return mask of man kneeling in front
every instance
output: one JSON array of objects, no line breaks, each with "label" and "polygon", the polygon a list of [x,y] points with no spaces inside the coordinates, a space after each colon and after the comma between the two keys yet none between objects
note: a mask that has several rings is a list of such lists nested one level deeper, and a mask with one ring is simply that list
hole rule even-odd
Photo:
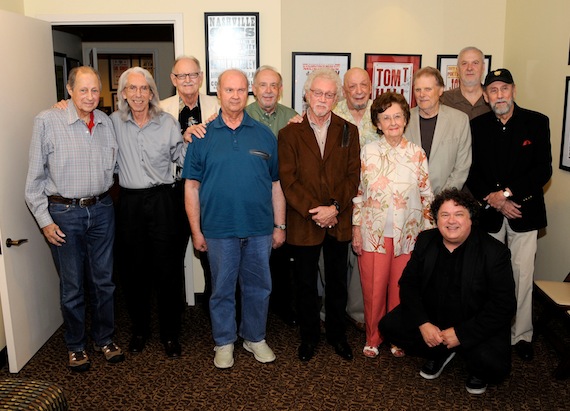
[{"label": "man kneeling in front", "polygon": [[457,353],[464,357],[468,374],[466,389],[471,394],[485,393],[488,383],[497,384],[509,374],[511,366],[510,326],[516,309],[515,290],[509,249],[476,226],[476,217],[479,205],[470,194],[451,189],[437,195],[430,208],[438,227],[419,234],[415,248],[400,281],[400,305],[385,316],[379,325],[381,333],[389,342],[401,347],[408,353],[428,358],[419,373],[422,377],[430,380],[438,378],[445,367]]}]

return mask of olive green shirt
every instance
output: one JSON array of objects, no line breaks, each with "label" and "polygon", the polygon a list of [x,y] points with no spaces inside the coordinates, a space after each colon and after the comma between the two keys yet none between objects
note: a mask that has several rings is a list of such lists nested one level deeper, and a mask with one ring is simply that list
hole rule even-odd
[{"label": "olive green shirt", "polygon": [[273,112],[269,114],[262,109],[257,102],[254,102],[245,107],[245,111],[254,119],[270,128],[274,135],[277,137],[279,131],[288,124],[288,121],[297,114],[295,110],[278,103]]}]

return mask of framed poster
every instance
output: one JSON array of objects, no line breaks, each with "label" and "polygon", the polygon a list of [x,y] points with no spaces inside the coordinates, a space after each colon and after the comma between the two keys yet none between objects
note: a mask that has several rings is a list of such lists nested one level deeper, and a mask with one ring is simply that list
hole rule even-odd
[{"label": "framed poster", "polygon": [[110,75],[110,90],[117,90],[120,76],[124,72],[131,67],[131,58],[109,58],[110,71],[109,69]]},{"label": "framed poster", "polygon": [[416,105],[412,89],[413,74],[421,67],[421,55],[380,54],[371,54],[365,53],[365,69],[368,72],[372,82],[372,97],[373,101],[377,96],[387,91],[397,92],[403,94],[411,108]]},{"label": "framed poster", "polygon": [[118,93],[111,93],[112,105],[112,112],[116,111],[118,108]]},{"label": "framed poster", "polygon": [[560,156],[560,163],[559,168],[570,172],[570,115],[569,111],[570,109],[568,105],[569,101],[570,85],[570,77],[566,77],[566,86],[564,108],[563,127]]},{"label": "framed poster", "polygon": [[[453,89],[459,87],[459,75],[457,67],[457,59],[458,55],[437,55],[437,68],[441,73],[445,83],[444,91]],[[490,69],[492,56],[490,55],[485,55],[484,64],[483,77],[482,81],[488,73]]]},{"label": "framed poster", "polygon": [[251,88],[254,74],[259,65],[259,12],[251,13],[205,13],[206,64],[207,95],[215,95],[217,91],[218,77],[224,70],[232,68],[240,69],[247,75],[249,82],[249,94],[253,94]]},{"label": "framed poster", "polygon": [[308,75],[314,70],[322,68],[330,68],[337,72],[342,80],[344,75],[350,66],[351,53],[324,53],[302,52],[292,52],[292,74],[293,78],[292,95],[293,109],[301,114],[306,111],[306,104],[304,101],[304,85]]}]

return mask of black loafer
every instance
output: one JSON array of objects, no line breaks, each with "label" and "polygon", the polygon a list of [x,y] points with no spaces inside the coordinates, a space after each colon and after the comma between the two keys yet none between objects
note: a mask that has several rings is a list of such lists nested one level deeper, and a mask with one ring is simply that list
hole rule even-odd
[{"label": "black loafer", "polygon": [[168,358],[179,358],[181,355],[181,346],[177,340],[169,340],[165,342],[164,343],[165,352]]},{"label": "black loafer", "polygon": [[315,346],[311,344],[307,343],[303,343],[299,346],[298,351],[298,356],[301,361],[308,361],[314,356],[315,352]]},{"label": "black loafer", "polygon": [[346,360],[352,360],[353,358],[353,353],[351,348],[347,342],[346,341],[343,341],[330,344],[334,347],[335,351],[335,353],[341,357]]},{"label": "black loafer", "polygon": [[533,347],[531,343],[523,340],[520,340],[515,346],[515,350],[520,358],[524,361],[530,361],[532,360],[534,356],[534,352]]},{"label": "black loafer", "polygon": [[141,353],[145,347],[146,343],[146,339],[144,336],[140,335],[133,335],[130,341],[129,346],[128,348],[130,353],[136,354]]}]

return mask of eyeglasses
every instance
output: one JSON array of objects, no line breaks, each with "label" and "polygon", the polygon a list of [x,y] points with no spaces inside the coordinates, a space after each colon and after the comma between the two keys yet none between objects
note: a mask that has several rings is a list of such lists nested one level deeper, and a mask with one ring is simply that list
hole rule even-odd
[{"label": "eyeglasses", "polygon": [[126,90],[131,93],[137,93],[137,91],[140,91],[141,94],[146,94],[150,92],[150,87],[147,85],[145,85],[138,87],[134,85],[128,85],[130,86],[126,86],[125,89]]},{"label": "eyeglasses", "polygon": [[178,74],[172,73],[176,78],[180,80],[184,80],[188,77],[190,79],[196,79],[200,76],[201,72],[195,72],[191,73],[182,73]]},{"label": "eyeglasses", "polygon": [[379,115],[379,116],[381,122],[388,123],[392,120],[397,123],[401,122],[404,120],[404,116],[403,113],[400,113],[396,114],[392,115],[394,116],[384,115]]},{"label": "eyeglasses", "polygon": [[324,95],[326,99],[332,100],[333,99],[336,97],[336,93],[330,92],[324,92],[320,90],[316,90],[310,89],[314,96],[318,98],[322,97]]}]

